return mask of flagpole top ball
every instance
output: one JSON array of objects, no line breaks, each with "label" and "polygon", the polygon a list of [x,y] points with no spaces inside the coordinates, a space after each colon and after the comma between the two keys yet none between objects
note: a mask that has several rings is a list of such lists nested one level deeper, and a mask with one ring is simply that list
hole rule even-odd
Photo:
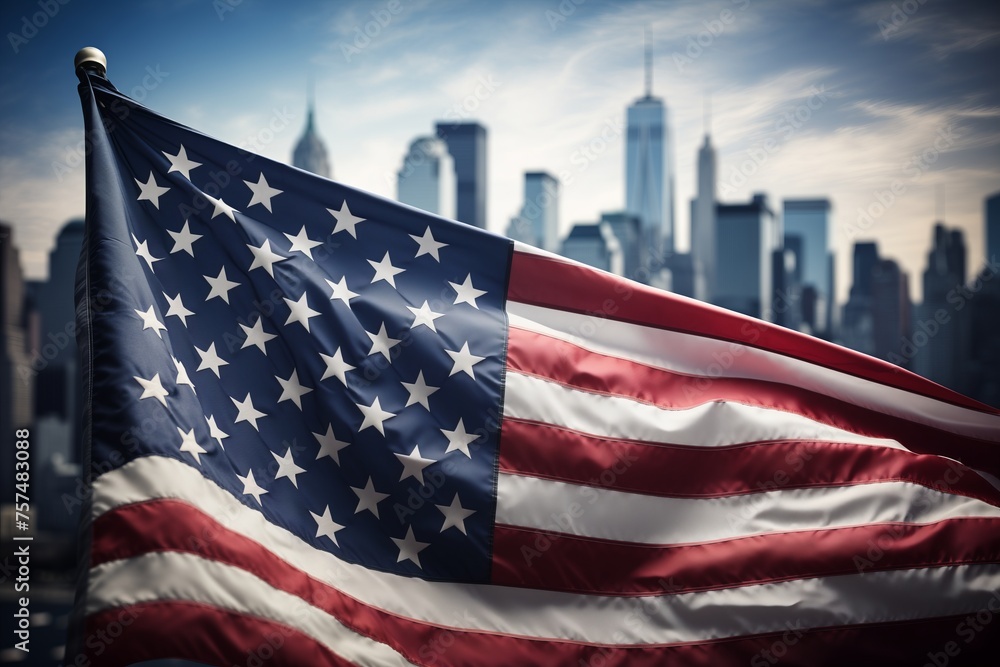
[{"label": "flagpole top ball", "polygon": [[74,68],[77,70],[82,67],[86,69],[92,69],[102,76],[106,74],[107,68],[107,60],[105,54],[100,50],[95,47],[84,47],[77,52],[74,61]]}]

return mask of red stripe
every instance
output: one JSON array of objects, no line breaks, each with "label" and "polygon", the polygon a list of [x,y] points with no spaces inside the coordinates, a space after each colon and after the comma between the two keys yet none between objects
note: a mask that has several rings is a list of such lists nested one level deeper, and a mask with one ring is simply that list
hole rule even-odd
[{"label": "red stripe", "polygon": [[714,589],[753,584],[863,572],[969,563],[1000,562],[1000,519],[950,519],[930,525],[896,524],[869,525],[837,529],[770,534],[695,545],[667,547],[623,543],[500,525],[494,531],[493,581],[499,585],[609,595],[642,595]]},{"label": "red stripe", "polygon": [[169,658],[183,659],[220,667],[263,665],[270,667],[299,667],[306,665],[321,667],[352,667],[352,663],[341,658],[299,630],[271,621],[201,604],[188,602],[154,602],[104,610],[87,617],[82,654],[78,656],[66,656],[65,665],[99,665],[103,667],[126,667],[142,661]]},{"label": "red stripe", "polygon": [[1000,491],[975,472],[955,461],[935,456],[914,454],[896,449],[839,443],[792,441],[723,447],[698,447],[655,444],[596,436],[552,425],[505,418],[499,445],[499,467],[501,471],[663,497],[716,497],[773,490],[890,481],[913,482],[948,493],[969,496],[1000,507]]},{"label": "red stripe", "polygon": [[[178,501],[162,500],[117,509],[100,516],[94,523],[94,564],[116,557],[137,556],[151,550],[169,550],[193,553],[250,571],[276,587],[299,596],[311,604],[349,622],[341,621],[368,636],[384,636],[384,642],[402,651],[413,662],[424,665],[484,666],[621,665],[652,667],[667,664],[727,666],[743,665],[781,640],[781,633],[666,647],[619,648],[597,647],[562,641],[536,640],[442,628],[401,618],[366,606],[319,582],[284,562],[255,542],[222,527],[201,511]],[[915,659],[940,645],[943,637],[952,637],[957,619],[949,618],[919,622],[809,631],[796,639],[789,652],[806,665],[840,665],[867,653]],[[196,624],[182,623],[184,631],[151,623],[143,639],[147,642],[184,642],[184,633],[195,633]],[[977,644],[976,652],[998,646],[995,640]],[[215,622],[204,630],[209,637],[220,630]],[[241,636],[260,638],[258,633],[250,631]],[[298,664],[325,664],[304,660]],[[623,622],[644,622],[639,618]]]},{"label": "red stripe", "polygon": [[956,446],[972,449],[986,449],[994,462],[999,444],[946,431],[868,409],[824,394],[777,382],[739,378],[697,376],[663,369],[595,352],[552,337],[511,327],[509,336],[508,367],[521,372],[550,379],[561,384],[596,393],[624,397],[670,409],[688,408],[712,401],[722,400],[797,414],[819,422],[866,436],[895,439],[912,451],[954,456]]},{"label": "red stripe", "polygon": [[968,398],[894,365],[792,330],[710,306],[591,269],[536,255],[514,252],[507,297],[512,301],[584,314],[612,316],[615,320],[728,341],[774,352],[894,387],[988,414],[1000,414],[1000,411]]}]

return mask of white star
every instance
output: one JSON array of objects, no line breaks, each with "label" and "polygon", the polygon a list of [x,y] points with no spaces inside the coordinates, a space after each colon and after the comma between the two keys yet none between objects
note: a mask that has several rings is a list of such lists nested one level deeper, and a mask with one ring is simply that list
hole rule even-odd
[{"label": "white star", "polygon": [[390,350],[394,347],[399,344],[400,340],[389,337],[386,330],[384,322],[383,322],[378,333],[374,334],[366,331],[366,333],[373,343],[368,354],[371,355],[377,352],[382,354],[387,360],[391,361],[391,357]]},{"label": "white star", "polygon": [[469,349],[468,342],[465,342],[459,351],[444,350],[452,359],[454,364],[449,376],[453,375],[459,372],[464,372],[474,379],[475,377],[473,367],[486,358],[471,354]]},{"label": "white star", "polygon": [[330,298],[332,300],[341,300],[350,307],[350,300],[360,295],[359,294],[350,290],[346,283],[346,276],[340,279],[337,283],[334,283],[328,279],[325,279],[332,291]]},{"label": "white star", "polygon": [[244,331],[246,338],[240,348],[243,349],[253,345],[259,348],[262,353],[267,354],[265,343],[277,337],[276,335],[270,334],[263,330],[263,317],[258,317],[253,326],[249,327],[242,324],[239,325]]},{"label": "white star", "polygon": [[322,380],[332,377],[336,377],[347,387],[346,374],[347,372],[355,369],[355,367],[345,362],[342,355],[341,348],[338,347],[333,356],[331,356],[320,353],[320,355],[327,367],[321,379]]},{"label": "white star", "polygon": [[135,308],[134,311],[143,321],[143,330],[149,329],[153,329],[157,336],[162,339],[161,330],[166,330],[166,327],[158,320],[154,311],[154,307],[150,306],[146,311],[141,311]]},{"label": "white star", "polygon": [[333,543],[339,547],[339,544],[336,537],[336,533],[345,527],[333,521],[330,512],[329,506],[326,507],[322,515],[318,515],[310,511],[310,514],[317,523],[317,531],[315,537],[327,536]]},{"label": "white star", "polygon": [[299,233],[295,235],[284,233],[286,237],[291,243],[289,252],[297,251],[303,253],[312,260],[311,248],[323,245],[318,241],[314,241],[308,238],[304,224]]},{"label": "white star", "polygon": [[143,387],[143,391],[138,400],[148,398],[155,398],[161,402],[166,407],[166,402],[165,398],[169,393],[162,385],[158,372],[151,379],[147,380],[134,375],[134,379]]},{"label": "white star", "polygon": [[426,384],[421,370],[415,382],[411,383],[402,382],[402,384],[409,394],[405,407],[418,403],[422,405],[429,411],[429,396],[439,390],[439,387],[432,387]]},{"label": "white star", "polygon": [[257,420],[267,415],[257,410],[253,405],[249,391],[243,401],[239,401],[231,397],[231,400],[238,409],[238,414],[233,423],[237,423],[244,421],[249,422],[255,430],[259,432],[259,428],[257,424]]},{"label": "white star", "polygon": [[206,194],[205,198],[213,204],[213,213],[210,219],[213,219],[219,215],[223,214],[230,218],[231,221],[236,222],[235,217],[235,210],[221,199],[216,199]]},{"label": "white star", "polygon": [[139,242],[139,240],[132,234],[132,238],[137,248],[136,251],[136,255],[146,261],[150,271],[153,271],[153,263],[160,261],[163,259],[154,257],[149,249],[146,241]]},{"label": "white star", "polygon": [[471,459],[471,454],[468,445],[477,440],[480,436],[476,434],[469,434],[466,430],[463,420],[460,418],[455,430],[451,430],[441,429],[441,433],[447,438],[449,442],[446,453],[453,451],[460,451]]},{"label": "white star", "polygon": [[410,454],[394,454],[403,466],[403,470],[399,481],[402,481],[408,477],[414,477],[422,485],[424,484],[423,469],[437,461],[422,457],[418,445],[415,445]]},{"label": "white star", "polygon": [[202,163],[194,162],[188,158],[185,147],[181,145],[177,155],[172,155],[163,150],[162,154],[170,161],[171,165],[167,173],[176,171],[182,174],[184,178],[190,180],[190,170],[202,165]]},{"label": "white star", "polygon": [[371,406],[366,406],[362,404],[355,404],[364,416],[363,422],[358,430],[360,431],[373,426],[384,436],[384,431],[383,422],[397,415],[386,411],[381,408],[379,398],[376,396]]},{"label": "white star", "polygon": [[379,519],[379,512],[377,504],[389,496],[389,494],[380,493],[374,489],[371,476],[370,476],[364,489],[360,489],[355,487],[351,487],[359,499],[355,514],[365,510],[372,512]]},{"label": "white star", "polygon": [[470,510],[462,507],[460,501],[458,494],[456,493],[450,505],[435,505],[444,515],[444,521],[440,532],[443,532],[450,527],[455,527],[463,533],[467,535],[464,520],[474,514],[476,510]]},{"label": "white star", "polygon": [[186,368],[181,361],[174,357],[172,357],[177,373],[175,384],[178,385],[187,385],[196,393],[195,388],[186,370]]},{"label": "white star", "polygon": [[468,274],[464,282],[460,284],[448,281],[449,283],[456,292],[456,296],[454,304],[467,303],[477,309],[479,308],[476,302],[476,298],[485,295],[487,291],[476,289],[473,285],[471,279],[471,274]]},{"label": "white star", "polygon": [[419,559],[419,553],[430,545],[428,543],[424,543],[416,540],[413,531],[412,526],[408,527],[406,537],[401,539],[397,538],[391,538],[396,545],[400,552],[397,558],[397,562],[401,562],[405,560],[410,560],[422,569]]},{"label": "white star", "polygon": [[262,505],[260,496],[269,492],[255,482],[252,468],[250,469],[245,477],[237,474],[237,478],[244,484],[243,494],[253,496],[260,506]]},{"label": "white star", "polygon": [[286,451],[285,455],[279,457],[276,453],[271,452],[278,465],[278,470],[275,476],[275,481],[283,477],[288,478],[296,489],[297,487],[297,476],[307,471],[295,463],[289,446]]},{"label": "white star", "polygon": [[164,298],[168,301],[169,307],[164,317],[175,316],[181,319],[183,325],[187,327],[186,318],[194,314],[194,312],[186,308],[183,303],[179,291],[176,297],[170,297],[165,291],[163,294]]},{"label": "white star", "polygon": [[297,369],[293,369],[291,376],[287,379],[283,379],[275,375],[282,388],[282,393],[278,400],[279,403],[286,400],[292,400],[300,410],[302,409],[301,400],[301,396],[313,391],[313,389],[302,385],[299,380],[297,374]]},{"label": "white star", "polygon": [[219,357],[216,351],[214,341],[207,350],[202,350],[195,345],[195,349],[201,358],[201,362],[195,372],[207,369],[212,370],[217,377],[220,377],[220,370],[221,366],[228,365],[228,362]]},{"label": "white star", "polygon": [[186,432],[178,426],[177,430],[181,436],[182,440],[179,450],[183,452],[187,452],[193,456],[200,466],[200,455],[207,453],[197,442],[193,428]]},{"label": "white star", "polygon": [[431,310],[427,301],[425,300],[422,306],[418,309],[407,305],[407,309],[411,311],[415,318],[410,327],[412,329],[418,326],[423,325],[436,332],[435,320],[443,316],[443,314],[435,312]]},{"label": "white star", "polygon": [[175,232],[171,230],[167,230],[168,234],[174,239],[174,245],[169,254],[171,254],[183,251],[187,252],[192,257],[194,257],[193,248],[193,243],[203,236],[191,233],[189,227],[189,223],[186,219],[183,226],[179,232]]},{"label": "white star", "polygon": [[170,188],[158,186],[155,180],[153,172],[151,170],[149,176],[147,183],[143,183],[137,179],[134,179],[140,189],[140,193],[136,201],[148,200],[153,203],[154,207],[159,209],[159,205],[158,201],[159,197],[168,192]]},{"label": "white star", "polygon": [[312,433],[320,445],[316,458],[317,460],[326,456],[330,456],[339,466],[339,452],[343,449],[347,447],[350,443],[338,440],[335,436],[331,425],[329,425],[325,434]]},{"label": "white star", "polygon": [[357,238],[356,228],[357,224],[366,220],[352,214],[345,199],[340,210],[328,209],[329,213],[334,216],[337,222],[332,233],[334,234],[341,231],[347,231],[352,237]]},{"label": "white star", "polygon": [[389,253],[387,251],[382,261],[367,260],[370,265],[375,269],[375,274],[371,281],[371,285],[380,280],[388,282],[392,287],[396,287],[394,279],[395,276],[405,271],[405,269],[399,269],[391,264]]},{"label": "white star", "polygon": [[426,254],[431,256],[440,263],[439,249],[446,247],[448,244],[442,243],[435,240],[432,234],[429,225],[422,236],[412,235],[408,235],[419,244],[415,257],[419,257]]},{"label": "white star", "polygon": [[272,210],[271,199],[284,191],[270,187],[263,173],[261,173],[257,183],[245,180],[244,183],[250,188],[253,193],[252,197],[247,207],[257,204],[262,204],[269,212],[273,212]]},{"label": "white star", "polygon": [[229,297],[228,292],[236,287],[240,286],[240,283],[229,281],[226,275],[226,271],[225,266],[223,266],[218,277],[214,278],[207,276],[202,276],[207,280],[211,287],[210,292],[206,298],[207,301],[215,297],[221,298],[225,303],[229,304]]},{"label": "white star", "polygon": [[249,269],[251,271],[262,266],[273,279],[273,264],[288,259],[288,258],[272,251],[270,245],[269,239],[265,239],[260,247],[255,247],[247,243],[247,247],[252,252],[254,259]]},{"label": "white star", "polygon": [[310,328],[309,319],[320,315],[320,312],[310,308],[307,301],[307,293],[305,291],[297,301],[286,298],[282,298],[290,309],[290,314],[284,325],[288,325],[294,322],[298,322],[304,326],[307,331],[311,333]]},{"label": "white star", "polygon": [[220,447],[224,450],[224,446],[222,440],[229,437],[229,435],[220,429],[217,424],[214,416],[207,416],[206,421],[210,430],[210,437],[216,439]]}]

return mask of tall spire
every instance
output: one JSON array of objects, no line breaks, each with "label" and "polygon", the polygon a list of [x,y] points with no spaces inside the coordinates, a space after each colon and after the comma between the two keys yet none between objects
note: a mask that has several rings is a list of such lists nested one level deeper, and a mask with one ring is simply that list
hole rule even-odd
[{"label": "tall spire", "polygon": [[315,98],[314,87],[314,76],[310,73],[307,79],[307,131],[313,130],[314,125]]},{"label": "tall spire", "polygon": [[707,138],[711,132],[711,98],[710,93],[705,93],[704,102],[704,133]]},{"label": "tall spire", "polygon": [[649,43],[649,30],[647,26],[644,30],[645,71],[645,93],[646,97],[652,97],[652,54],[651,47]]}]

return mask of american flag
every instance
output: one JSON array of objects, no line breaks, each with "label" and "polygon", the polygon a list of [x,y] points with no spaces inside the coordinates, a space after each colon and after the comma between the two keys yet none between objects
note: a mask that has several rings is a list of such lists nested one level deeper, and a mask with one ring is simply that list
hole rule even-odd
[{"label": "american flag", "polygon": [[1000,645],[1000,419],[997,412],[890,365],[803,335],[647,287],[312,175],[212,139],[138,106],[96,73],[84,73],[80,88],[89,141],[87,232],[78,285],[82,362],[87,378],[88,469],[93,488],[83,527],[85,565],[67,664],[125,665],[151,658],[178,657],[215,665],[624,665],[919,664],[942,656],[952,664],[974,664]]}]

